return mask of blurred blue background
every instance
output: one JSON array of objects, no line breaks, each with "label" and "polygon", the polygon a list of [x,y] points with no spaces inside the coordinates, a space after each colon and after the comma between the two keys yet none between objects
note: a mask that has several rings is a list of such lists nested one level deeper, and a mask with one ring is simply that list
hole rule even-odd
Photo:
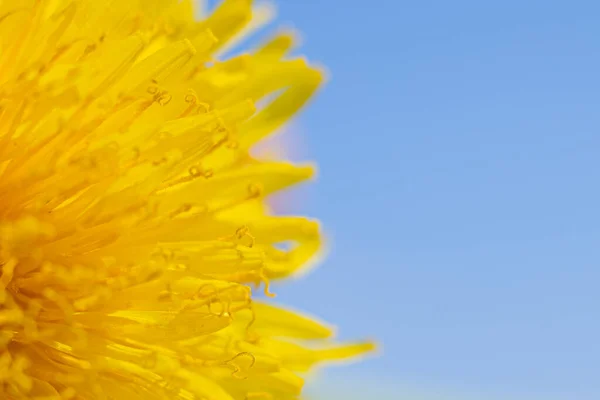
[{"label": "blurred blue background", "polygon": [[599,154],[600,150],[600,3],[595,1],[438,1],[278,0],[279,22],[292,24],[304,33],[302,53],[327,66],[333,78],[299,120],[295,130],[303,136],[304,158],[319,160],[321,174],[317,182],[300,190],[307,195],[301,211],[321,219],[333,241],[327,262],[308,276],[278,289],[278,301],[304,309],[338,325],[343,339],[378,337],[383,344],[384,355],[347,368],[327,369],[324,374],[330,393],[353,393],[360,397],[419,400],[478,399],[523,399],[592,400],[600,398],[600,321],[598,317],[600,272]]}]

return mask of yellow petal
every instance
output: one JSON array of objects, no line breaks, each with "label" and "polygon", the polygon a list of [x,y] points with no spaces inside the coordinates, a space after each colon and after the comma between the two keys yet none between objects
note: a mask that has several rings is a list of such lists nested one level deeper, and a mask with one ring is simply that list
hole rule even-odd
[{"label": "yellow petal", "polygon": [[253,301],[253,310],[255,314],[254,320],[249,329],[253,332],[266,337],[286,337],[302,339],[321,339],[330,337],[334,333],[332,328],[316,321],[314,318],[303,316],[296,312],[289,311],[263,302]]}]

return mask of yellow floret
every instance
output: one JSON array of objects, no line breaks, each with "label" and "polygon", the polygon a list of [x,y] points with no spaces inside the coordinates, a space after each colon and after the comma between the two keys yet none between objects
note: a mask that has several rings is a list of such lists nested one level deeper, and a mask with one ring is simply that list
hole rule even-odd
[{"label": "yellow floret", "polygon": [[[196,20],[190,0],[7,0],[0,2],[0,399],[121,399],[136,400],[171,399],[192,400],[296,399],[302,389],[300,374],[320,361],[346,358],[372,349],[370,344],[339,346],[328,344],[333,331],[315,320],[252,299],[251,285],[264,285],[267,294],[269,281],[293,275],[319,252],[321,241],[317,222],[301,217],[271,217],[264,204],[265,196],[312,177],[313,167],[252,159],[249,148],[285,123],[312,95],[322,81],[322,74],[302,60],[285,58],[292,42],[289,34],[282,34],[256,51],[223,61],[215,56],[270,15],[270,7],[254,10],[250,0],[225,0],[213,13]],[[274,101],[256,110],[257,101],[276,93]],[[296,244],[285,252],[276,245],[289,240]]]}]

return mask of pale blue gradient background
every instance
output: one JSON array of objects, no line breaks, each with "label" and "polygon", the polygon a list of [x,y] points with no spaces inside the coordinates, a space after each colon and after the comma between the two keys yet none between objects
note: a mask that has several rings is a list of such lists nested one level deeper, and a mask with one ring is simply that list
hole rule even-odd
[{"label": "pale blue gradient background", "polygon": [[298,122],[311,158],[320,161],[321,179],[310,187],[302,211],[321,219],[334,240],[331,254],[322,267],[303,279],[278,289],[279,301],[306,309],[340,326],[343,338],[380,337],[386,354],[347,368],[326,370],[328,393],[355,393],[358,398],[382,398],[372,392],[373,385],[388,393],[389,399],[521,399],[594,400],[600,398],[600,323],[599,318],[600,238],[600,1],[445,1],[278,0],[281,23],[290,21],[305,34],[302,52],[330,68],[332,80]]}]

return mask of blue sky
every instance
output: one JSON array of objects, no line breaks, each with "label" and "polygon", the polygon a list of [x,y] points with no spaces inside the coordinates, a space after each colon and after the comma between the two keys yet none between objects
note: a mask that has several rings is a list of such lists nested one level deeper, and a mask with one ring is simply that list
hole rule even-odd
[{"label": "blue sky", "polygon": [[301,117],[294,131],[303,135],[303,157],[319,160],[320,180],[301,191],[305,194],[301,211],[321,219],[332,238],[332,252],[322,267],[303,279],[278,288],[279,300],[312,312],[340,326],[343,338],[379,337],[384,346],[384,355],[350,367],[325,371],[328,390],[349,390],[367,397],[375,385],[390,394],[390,399],[522,399],[591,400],[600,398],[600,321],[598,317],[600,270],[599,158],[600,144],[600,2],[590,1],[438,1],[278,0],[280,23],[292,24],[304,33],[303,53],[330,68],[332,79]]}]

